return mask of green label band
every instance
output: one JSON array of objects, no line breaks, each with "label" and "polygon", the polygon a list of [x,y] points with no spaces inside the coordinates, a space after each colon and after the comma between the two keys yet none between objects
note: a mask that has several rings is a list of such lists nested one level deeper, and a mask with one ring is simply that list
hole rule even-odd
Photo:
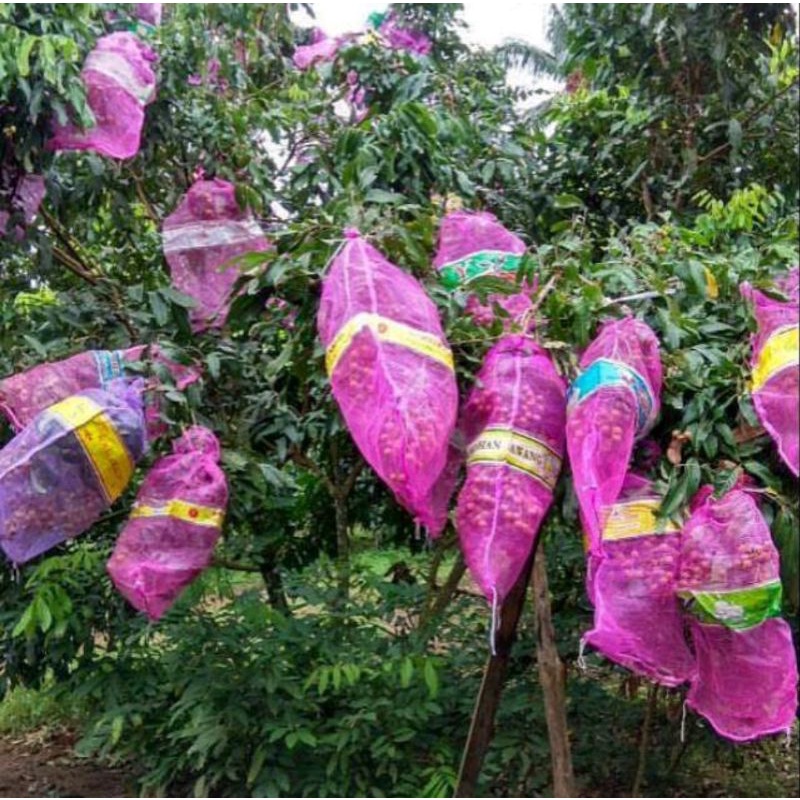
[{"label": "green label band", "polygon": [[746,630],[756,626],[770,618],[780,616],[781,608],[782,586],[779,580],[762,585],[739,590],[706,592],[692,590],[680,592],[680,596],[690,601],[689,608],[701,621],[720,623],[733,630]]},{"label": "green label band", "polygon": [[516,273],[521,262],[521,255],[501,251],[483,250],[444,265],[440,270],[440,281],[447,289],[454,289],[484,275],[500,275],[504,273],[511,274]]}]

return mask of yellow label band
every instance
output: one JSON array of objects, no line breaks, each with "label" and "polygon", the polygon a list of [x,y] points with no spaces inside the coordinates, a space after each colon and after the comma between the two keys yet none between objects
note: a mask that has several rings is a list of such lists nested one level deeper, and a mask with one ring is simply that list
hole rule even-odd
[{"label": "yellow label band", "polygon": [[326,370],[330,377],[340,359],[351,343],[356,334],[367,327],[379,340],[401,346],[426,356],[453,370],[454,366],[452,352],[437,336],[373,313],[361,312],[353,317],[341,327],[326,352]]},{"label": "yellow label band", "polygon": [[78,395],[66,399],[50,407],[49,412],[58,418],[75,434],[95,472],[108,502],[112,503],[123,493],[133,474],[134,465],[126,446],[113,424],[100,406],[85,396]]},{"label": "yellow label band", "polygon": [[554,489],[561,467],[561,458],[548,447],[538,440],[512,429],[498,426],[486,428],[471,444],[468,449],[467,464],[479,463],[496,464],[504,464],[524,472],[542,483],[550,490]]},{"label": "yellow label band", "polygon": [[753,370],[753,391],[756,391],[779,372],[788,367],[797,366],[800,362],[800,328],[795,325],[780,329],[771,335],[762,348]]},{"label": "yellow label band", "polygon": [[661,501],[652,497],[626,503],[616,504],[608,510],[603,528],[602,537],[604,541],[612,541],[642,536],[678,532],[678,527],[668,520],[660,530],[656,515]]},{"label": "yellow label band", "polygon": [[193,524],[209,527],[221,528],[224,520],[224,510],[217,508],[204,506],[179,500],[171,500],[159,506],[135,505],[131,511],[130,518],[169,517]]}]

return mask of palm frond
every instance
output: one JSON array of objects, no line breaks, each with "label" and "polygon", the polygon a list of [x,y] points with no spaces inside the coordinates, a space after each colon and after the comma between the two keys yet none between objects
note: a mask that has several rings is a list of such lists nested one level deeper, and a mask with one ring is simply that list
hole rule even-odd
[{"label": "palm frond", "polygon": [[518,40],[511,40],[497,46],[493,50],[493,54],[500,64],[508,69],[516,68],[528,71],[531,75],[536,77],[544,75],[554,77],[558,76],[558,63],[554,55],[549,52],[529,43]]}]

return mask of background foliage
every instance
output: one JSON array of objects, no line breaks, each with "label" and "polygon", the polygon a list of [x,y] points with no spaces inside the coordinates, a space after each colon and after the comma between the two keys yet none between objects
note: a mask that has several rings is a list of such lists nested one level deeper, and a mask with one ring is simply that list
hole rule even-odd
[{"label": "background foliage", "polygon": [[[412,523],[360,461],[328,392],[314,321],[321,278],[346,225],[358,225],[390,258],[422,280],[441,309],[464,389],[500,326],[477,330],[462,313],[466,297],[440,290],[430,264],[444,197],[455,193],[467,207],[490,210],[531,245],[522,272],[535,274],[543,288],[536,332],[568,376],[600,320],[630,312],[643,316],[660,336],[666,373],[662,419],[652,435],[661,455],[644,465],[666,490],[666,513],[679,514],[701,482],[728,485],[744,470],[766,489],[763,508],[783,557],[787,613],[798,608],[798,494],[769,439],[759,431],[746,388],[752,320],[738,293],[743,279],[763,286],[797,260],[798,142],[797,37],[789,6],[775,4],[565,5],[552,14],[551,55],[518,44],[487,53],[462,44],[456,4],[396,4],[396,10],[435,41],[429,59],[385,49],[373,36],[345,48],[335,62],[301,74],[290,63],[294,47],[308,38],[283,5],[170,5],[163,26],[148,35],[159,55],[158,98],[148,109],[142,151],[122,164],[90,154],[49,154],[43,148],[50,120],[71,113],[88,120],[77,72],[98,35],[131,21],[123,7],[98,5],[0,5],[0,199],[26,171],[45,174],[48,194],[40,218],[23,239],[0,237],[0,375],[85,349],[157,341],[182,363],[200,362],[204,380],[182,393],[166,385],[167,421],[173,434],[192,421],[208,424],[221,436],[232,499],[217,563],[156,627],[135,616],[111,587],[103,568],[136,487],[86,536],[16,572],[0,569],[0,688],[45,685],[86,709],[83,751],[136,760],[144,789],[219,794],[382,794],[439,796],[451,791],[486,651],[487,611],[466,585],[449,597],[446,576],[457,568],[451,536],[431,552],[415,539]],[[585,674],[575,668],[579,637],[590,622],[574,496],[565,474],[544,532],[559,647],[568,666],[569,710],[577,777],[584,793],[627,793],[634,779],[645,687],[596,657]],[[191,336],[183,297],[170,288],[158,227],[200,171],[236,182],[240,202],[252,208],[277,249],[243,261],[242,293],[223,332]],[[655,794],[724,787],[726,792],[782,794],[796,781],[796,764],[771,743],[736,750],[714,738],[704,724],[690,718],[688,743],[679,742],[680,693],[661,691],[645,778]],[[546,728],[535,673],[533,623],[526,612],[482,789],[490,795],[548,792]],[[565,90],[525,111],[526,92],[507,88],[505,72],[514,63],[551,71],[565,79]],[[366,91],[369,114],[359,123],[342,104],[351,70]],[[675,432],[688,434],[682,447],[665,456]],[[158,443],[139,473],[168,447]]]}]

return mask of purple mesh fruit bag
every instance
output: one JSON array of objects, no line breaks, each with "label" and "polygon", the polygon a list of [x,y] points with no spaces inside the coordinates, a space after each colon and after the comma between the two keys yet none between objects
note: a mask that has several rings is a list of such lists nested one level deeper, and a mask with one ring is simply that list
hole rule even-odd
[{"label": "purple mesh fruit bag", "polygon": [[317,63],[330,61],[334,59],[342,43],[341,39],[329,37],[319,28],[315,28],[312,32],[310,44],[298,46],[293,54],[293,63],[299,70],[305,70]]},{"label": "purple mesh fruit bag", "polygon": [[213,551],[221,531],[228,498],[226,478],[219,465],[220,447],[215,435],[205,427],[195,426],[188,429],[173,445],[173,454],[159,459],[150,470],[141,485],[129,519],[117,541],[107,569],[117,589],[134,607],[148,615],[151,620],[158,620],[172,605],[180,594],[211,562]]},{"label": "purple mesh fruit bag", "polygon": [[271,246],[249,210],[242,210],[237,203],[233,184],[219,179],[196,181],[183,198],[175,211],[163,221],[163,247],[175,287],[195,301],[196,305],[190,312],[191,329],[196,332],[224,325],[232,298],[232,290],[240,271],[235,265],[225,266],[233,259],[246,253],[267,251]]},{"label": "purple mesh fruit bag", "polygon": [[403,28],[395,14],[391,13],[384,15],[376,14],[376,20],[382,17],[378,31],[390,48],[406,50],[411,53],[424,56],[429,54],[432,48],[432,43],[429,37],[420,31]]},{"label": "purple mesh fruit bag", "polygon": [[534,546],[539,528],[549,508],[563,458],[565,418],[566,387],[547,353],[527,336],[507,335],[495,344],[487,354],[462,414],[462,424],[467,444],[467,475],[458,498],[456,513],[456,526],[467,566],[493,609],[493,630],[497,620],[497,611],[516,582]]},{"label": "purple mesh fruit bag", "polygon": [[441,513],[434,507],[432,493],[446,463],[449,443],[455,426],[458,398],[451,351],[444,335],[437,310],[418,281],[389,262],[355,231],[350,230],[324,281],[317,325],[326,354],[326,366],[334,395],[346,423],[361,453],[403,506],[430,530],[441,524]]},{"label": "purple mesh fruit bag", "polygon": [[134,16],[140,20],[152,26],[156,27],[161,24],[163,9],[163,3],[140,3],[134,5]]},{"label": "purple mesh fruit bag", "polygon": [[604,323],[580,360],[581,372],[569,388],[567,412],[567,445],[575,490],[579,503],[589,551],[594,553],[601,544],[601,511],[615,504],[624,483],[635,440],[645,435],[659,413],[662,372],[658,342],[653,332],[645,323],[633,318]]},{"label": "purple mesh fruit bag", "polygon": [[675,590],[679,567],[680,533],[674,525],[658,522],[657,515],[661,500],[647,479],[628,473],[617,502],[604,511],[600,553],[588,556],[592,562],[591,597],[595,608],[593,628],[585,635],[584,641],[612,661],[662,685],[677,686],[690,678],[694,670],[694,659],[685,640],[683,615]]},{"label": "purple mesh fruit bag", "polygon": [[[467,287],[474,279],[485,276],[503,277],[513,282],[526,248],[524,242],[499,223],[494,215],[486,212],[475,212],[459,210],[448,213],[440,223],[438,248],[433,263],[444,286],[451,290]],[[477,324],[489,324],[494,318],[492,304],[496,303],[506,310],[513,319],[519,317],[532,305],[527,292],[523,291],[513,295],[494,294],[488,297],[488,306],[481,305],[473,295],[468,298],[467,311]]]},{"label": "purple mesh fruit bag", "polygon": [[[30,225],[35,218],[46,193],[45,178],[39,175],[24,175],[17,181],[13,191],[8,199],[7,209],[0,209],[0,239],[5,236],[12,213],[17,213],[21,218],[21,222],[25,225]],[[21,239],[25,233],[24,228],[20,225],[15,225],[13,231],[14,239]],[[3,203],[7,203],[4,198]]]},{"label": "purple mesh fruit bag", "polygon": [[800,339],[798,334],[800,319],[800,269],[794,267],[785,278],[776,281],[776,288],[788,298],[784,301],[770,297],[745,283],[741,288],[742,294],[752,302],[758,328],[753,344],[752,398],[758,417],[777,445],[781,456],[795,476],[800,475]]},{"label": "purple mesh fruit bag", "polygon": [[112,158],[123,159],[132,158],[138,153],[144,120],[144,107],[155,99],[156,80],[152,65],[157,59],[156,54],[132,33],[117,32],[99,38],[95,47],[87,56],[81,74],[86,90],[88,104],[96,123],[85,131],[71,124],[56,127],[47,147],[51,150],[90,150]]},{"label": "purple mesh fruit bag", "polygon": [[80,534],[92,526],[123,492],[131,479],[135,463],[146,451],[146,437],[139,390],[118,380],[104,390],[87,390],[59,402],[42,412],[0,452],[0,545],[12,563],[23,563],[62,542]]},{"label": "purple mesh fruit bag", "polygon": [[[21,431],[38,413],[57,402],[86,389],[105,389],[111,381],[129,375],[128,365],[145,359],[164,366],[170,373],[178,389],[182,390],[200,378],[197,371],[168,359],[157,345],[144,346],[140,345],[123,350],[109,351],[86,351],[63,360],[40,365],[0,380],[0,412],[6,417],[17,432]],[[158,400],[150,393],[159,383],[155,380],[143,386],[145,393],[145,415],[149,438],[163,434],[163,426],[160,421]]]},{"label": "purple mesh fruit bag", "polygon": [[692,513],[682,532],[680,571],[677,589],[694,617],[690,625],[698,669],[691,683],[686,704],[707,719],[719,734],[737,742],[791,729],[797,705],[797,673],[796,656],[787,622],[779,618],[781,606],[781,584],[779,576],[779,558],[768,527],[754,499],[742,488],[734,488],[717,501],[712,495],[712,487],[703,487],[692,502]]}]

